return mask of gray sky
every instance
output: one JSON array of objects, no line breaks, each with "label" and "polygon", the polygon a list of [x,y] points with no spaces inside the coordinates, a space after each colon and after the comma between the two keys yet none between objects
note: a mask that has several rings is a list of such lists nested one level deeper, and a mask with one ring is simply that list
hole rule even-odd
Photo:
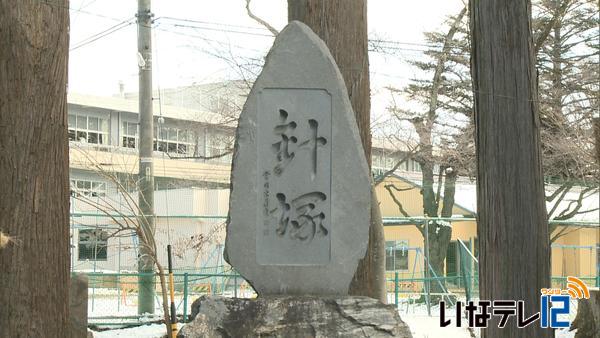
[{"label": "gray sky", "polygon": [[[239,79],[239,74],[217,55],[234,55],[237,59],[252,58],[260,59],[268,50],[273,40],[268,31],[247,16],[244,0],[155,0],[152,4],[152,11],[157,19],[153,37],[154,61],[154,86],[164,88],[232,79]],[[137,91],[136,25],[134,16],[137,9],[137,0],[71,0],[71,49],[69,63],[69,92],[99,95],[112,95],[118,93],[118,81],[123,81],[127,92]],[[421,50],[426,49],[423,32],[440,28],[447,15],[457,14],[464,5],[461,0],[369,0],[368,5],[368,23],[370,37],[398,42],[395,56],[378,53],[370,53],[370,61],[372,100],[372,111],[374,118],[383,117],[390,99],[384,87],[389,86],[399,87],[407,83],[408,79],[420,75],[406,63],[407,59],[417,59],[422,56]],[[255,13],[278,29],[284,28],[287,20],[287,0],[253,0],[252,7]],[[119,28],[112,33],[94,40],[94,35],[111,28]]]}]

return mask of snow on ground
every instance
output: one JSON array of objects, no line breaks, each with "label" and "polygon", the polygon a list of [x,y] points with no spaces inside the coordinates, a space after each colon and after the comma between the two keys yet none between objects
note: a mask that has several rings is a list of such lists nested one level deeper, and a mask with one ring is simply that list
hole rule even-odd
[{"label": "snow on ground", "polygon": [[[456,327],[452,325],[442,328],[439,324],[439,306],[436,305],[431,307],[431,316],[427,316],[427,307],[423,304],[400,304],[400,315],[402,319],[409,327],[414,338],[428,338],[441,337],[464,338],[473,338],[467,327]],[[161,324],[151,324],[134,328],[118,329],[98,332],[94,332],[94,337],[103,338],[110,338],[114,337],[125,338],[153,338],[162,337],[165,333],[165,327]],[[574,338],[575,331],[570,331],[566,330],[555,330],[555,338]],[[128,300],[124,302],[128,306],[123,306],[120,310],[129,313],[135,309]],[[96,311],[106,308],[107,304],[103,304],[101,296],[97,305],[100,305]],[[480,337],[479,329],[474,329],[475,336]],[[467,322],[467,318],[463,318],[463,323]]]},{"label": "snow on ground", "polygon": [[471,338],[469,331],[465,328],[449,326],[447,327],[439,327],[439,318],[435,316],[430,317],[425,314],[404,314],[400,316],[404,322],[408,325],[414,338],[434,338],[441,337],[464,338]]},{"label": "snow on ground", "polygon": [[110,338],[114,337],[125,338],[157,338],[165,336],[166,327],[162,324],[152,324],[150,325],[145,325],[137,327],[123,329],[103,331],[97,332],[93,331],[94,338]]},{"label": "snow on ground", "polygon": [[[94,318],[109,316],[113,317],[126,316],[134,316],[138,314],[137,305],[138,293],[129,293],[118,290],[105,288],[90,288],[88,292],[88,317],[94,321]],[[175,302],[178,314],[183,314],[183,295],[180,293],[175,293]],[[253,291],[241,290],[236,294],[240,298],[253,298],[257,296]],[[157,292],[155,300],[155,313],[162,313],[162,300]],[[191,313],[191,306],[194,300],[201,296],[199,294],[190,294],[187,305],[187,314]],[[220,295],[227,297],[233,297],[233,292],[227,292]]]},{"label": "snow on ground", "polygon": [[[441,337],[464,338],[472,338],[467,328],[448,327],[444,328],[439,327],[439,318],[434,316],[430,317],[426,315],[414,314],[405,314],[401,317],[408,325],[414,338],[434,338]],[[132,328],[113,330],[97,332],[93,332],[95,338],[111,338],[115,337],[122,338],[159,338],[165,336],[165,326],[162,324],[153,324]],[[574,338],[575,331],[557,330],[555,336],[557,338]],[[479,337],[479,333],[476,331],[476,337]]]}]

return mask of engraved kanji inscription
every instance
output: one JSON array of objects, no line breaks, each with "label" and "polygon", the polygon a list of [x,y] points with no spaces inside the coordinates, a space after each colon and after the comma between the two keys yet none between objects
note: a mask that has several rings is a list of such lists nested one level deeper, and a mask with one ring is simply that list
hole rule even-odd
[{"label": "engraved kanji inscription", "polygon": [[332,227],[331,208],[331,166],[332,150],[331,97],[327,91],[318,89],[265,88],[260,94],[257,127],[257,179],[260,184],[257,190],[257,196],[260,200],[260,210],[257,214],[257,261],[261,264],[269,265],[273,264],[314,265],[327,264],[331,256]]},{"label": "engraved kanji inscription", "polygon": [[321,192],[311,192],[293,199],[289,204],[285,195],[281,193],[277,193],[278,206],[269,213],[279,213],[276,232],[279,237],[287,236],[302,241],[310,241],[314,239],[315,235],[328,236],[328,231],[323,223],[326,217],[324,212],[319,209],[319,204],[327,199],[326,195]]},{"label": "engraved kanji inscription", "polygon": [[319,146],[324,146],[327,142],[326,138],[318,136],[318,122],[313,119],[309,119],[308,122],[310,134],[309,139],[299,144],[300,148],[306,147],[309,151],[310,157],[311,179],[314,179],[317,173],[317,151]]},{"label": "engraved kanji inscription", "polygon": [[279,139],[279,141],[273,144],[272,147],[277,159],[277,163],[273,171],[276,175],[280,175],[284,169],[291,161],[295,156],[294,152],[290,152],[290,145],[297,143],[297,138],[291,135],[297,127],[296,121],[287,122],[288,112],[283,109],[279,109],[279,115],[280,123],[274,127],[274,133]]},{"label": "engraved kanji inscription", "polygon": [[[289,113],[284,109],[278,109],[280,123],[274,127],[274,133],[278,141],[272,144],[272,148],[277,161],[273,171],[276,175],[280,176],[285,168],[291,163],[295,156],[295,151],[300,150],[307,150],[309,154],[308,161],[308,166],[311,170],[310,174],[311,179],[314,179],[317,173],[317,169],[318,147],[323,146],[327,144],[327,139],[319,135],[319,124],[317,120],[313,119],[309,119],[306,123],[307,139],[299,144],[297,138],[294,134],[297,130],[298,125],[296,121],[288,121]],[[293,147],[297,144],[296,148]]]}]

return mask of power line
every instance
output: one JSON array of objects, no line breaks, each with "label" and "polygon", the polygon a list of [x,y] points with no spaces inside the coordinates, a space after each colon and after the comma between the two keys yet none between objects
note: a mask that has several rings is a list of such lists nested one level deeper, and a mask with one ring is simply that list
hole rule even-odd
[{"label": "power line", "polygon": [[216,28],[199,26],[182,24],[170,23],[164,23],[170,25],[171,25],[175,27],[190,28],[205,30],[220,32],[239,34],[246,35],[257,36],[273,38],[273,35],[267,34],[257,33],[244,31],[240,30],[236,30],[220,28]]},{"label": "power line", "polygon": [[158,25],[154,29],[168,33],[184,36],[192,38],[196,38],[202,40],[206,42],[210,42],[218,44],[222,46],[222,47],[226,47],[231,46],[236,48],[264,54],[265,50],[260,50],[252,48],[245,47],[237,44],[233,44],[229,42],[221,41],[207,38],[201,35],[194,35],[176,31],[164,28]]},{"label": "power line", "polygon": [[262,31],[268,31],[266,28],[262,27],[253,27],[249,26],[237,25],[222,23],[206,21],[195,20],[183,18],[179,18],[166,16],[156,17],[155,21],[161,19],[166,20],[179,21],[193,23],[205,24],[210,25],[239,28],[255,30]]},{"label": "power line", "polygon": [[[391,40],[373,39],[369,39],[369,42],[380,44],[374,48],[370,48],[369,51],[376,52],[381,52],[377,49],[383,49],[401,51],[417,52],[422,53],[432,53],[462,56],[469,56],[469,53],[462,53],[454,51],[443,52],[439,50],[423,49],[399,47],[403,45],[416,46],[421,46],[431,48],[442,47],[438,45],[428,44],[422,44],[410,42],[404,42]],[[190,28],[198,30],[203,30],[227,33],[239,34],[244,35],[266,37],[273,38],[272,34],[265,34],[241,30],[237,30],[222,28],[218,28],[195,25],[164,22],[164,24],[179,28]],[[169,31],[173,33],[191,37],[206,39],[206,38],[178,32]],[[169,18],[171,20],[187,22],[198,22],[193,20]],[[249,29],[250,27],[231,25],[238,28],[244,27]],[[159,17],[157,20],[167,18],[165,17]]]},{"label": "power line", "polygon": [[[416,55],[421,55],[426,53],[439,54],[453,55],[457,56],[468,57],[469,53],[459,53],[451,51],[447,52],[410,48],[405,48],[394,46],[378,46],[378,48],[369,48],[369,51],[378,53],[391,54],[389,53],[384,53],[381,49],[391,50],[405,52],[411,52]],[[190,28],[198,30],[204,30],[221,32],[239,34],[254,36],[268,37],[273,38],[273,35],[255,33],[236,30],[223,29],[190,25],[167,23],[164,24],[180,28]],[[225,45],[227,42],[208,39],[202,36],[194,35],[186,33],[170,30],[163,28],[158,28],[159,30],[193,38],[198,38],[206,41],[210,41]],[[244,49],[253,50],[248,48],[242,48]]]},{"label": "power line", "polygon": [[[72,8],[72,7],[62,5],[62,4],[53,1],[45,0],[35,0],[38,2],[43,5],[45,5],[57,8],[66,9],[70,11],[76,12],[79,13],[98,17],[115,21],[121,21],[122,19],[117,18],[101,14],[83,10],[83,9]],[[86,6],[86,7],[90,5],[91,3],[87,5]]]},{"label": "power line", "polygon": [[[235,25],[208,21],[204,21],[164,16],[156,18],[153,22],[164,21],[163,24],[179,28],[188,28],[200,30],[247,35],[273,38],[272,34],[264,33],[259,33],[255,31],[268,31],[264,28],[260,28],[240,25]],[[369,39],[368,41],[372,44],[368,51],[373,52],[387,54],[394,54],[384,52],[386,51],[407,52],[416,55],[429,54],[438,55],[442,54],[461,57],[469,57],[470,53],[453,50],[445,52],[441,50],[442,45],[433,43],[421,43],[382,39]],[[227,42],[209,39],[203,36],[194,35],[163,28],[155,27],[159,30],[193,38],[198,38],[208,42],[213,42],[221,44],[227,44]],[[452,48],[460,48],[465,46],[451,42],[446,44]],[[435,49],[409,48],[404,46],[411,46],[429,48]],[[206,25],[211,25],[219,27],[230,27],[236,29],[209,27]],[[242,47],[235,44],[235,47],[256,51],[258,50]],[[180,24],[167,21],[191,23],[193,24]]]},{"label": "power line", "polygon": [[[238,25],[234,25],[216,22],[195,20],[183,18],[170,17],[162,16],[164,17],[159,17],[155,20],[165,20],[199,24],[206,25],[212,25],[226,27],[230,27],[251,30],[263,31],[267,32],[267,28]],[[369,42],[399,45],[404,45],[428,47],[442,47],[442,44],[432,43],[427,43],[407,42],[395,40],[379,39],[369,39]],[[173,24],[167,23],[168,24],[180,27],[185,27],[212,30],[242,34],[272,37],[272,34],[263,34],[245,31],[213,28],[194,25]],[[460,47],[460,45],[451,43],[450,45],[454,45]]]},{"label": "power line", "polygon": [[86,45],[96,41],[102,38],[122,29],[130,25],[134,22],[134,18],[129,18],[98,33],[92,35],[74,44],[74,46],[69,50],[71,51],[75,50]]},{"label": "power line", "polygon": [[[451,48],[466,48],[465,45],[457,41],[448,42],[444,44],[438,43],[422,43],[382,39],[369,39],[368,41],[376,48],[370,48],[369,51],[374,52],[383,52],[378,49],[437,54],[444,54],[454,56],[470,57],[469,52],[463,52],[455,50],[450,50],[445,52],[441,50],[445,45]],[[165,22],[165,24],[181,28],[190,28],[195,29],[247,35],[256,36],[273,37],[273,35],[268,33],[258,33],[247,30],[260,31],[269,31],[265,28],[260,28],[248,26],[227,24],[215,22],[172,17],[159,17],[154,21],[161,20],[199,24],[204,26],[185,24],[181,24]],[[237,29],[207,27],[206,25],[211,25],[223,27],[232,27]],[[409,48],[402,46],[411,46],[428,48],[429,49]],[[171,31],[172,33],[186,35],[185,33],[178,33]],[[197,36],[187,35],[191,37],[199,37]]]}]

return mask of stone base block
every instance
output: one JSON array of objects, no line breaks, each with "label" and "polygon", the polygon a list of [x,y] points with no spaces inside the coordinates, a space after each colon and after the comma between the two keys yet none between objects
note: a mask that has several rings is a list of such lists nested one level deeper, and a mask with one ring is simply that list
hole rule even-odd
[{"label": "stone base block", "polygon": [[242,299],[213,296],[203,296],[192,304],[192,321],[183,327],[178,336],[187,338],[198,337],[312,337],[411,337],[410,330],[400,318],[394,306],[385,305],[372,298],[354,296],[338,297],[280,296],[267,296],[254,299]]}]

